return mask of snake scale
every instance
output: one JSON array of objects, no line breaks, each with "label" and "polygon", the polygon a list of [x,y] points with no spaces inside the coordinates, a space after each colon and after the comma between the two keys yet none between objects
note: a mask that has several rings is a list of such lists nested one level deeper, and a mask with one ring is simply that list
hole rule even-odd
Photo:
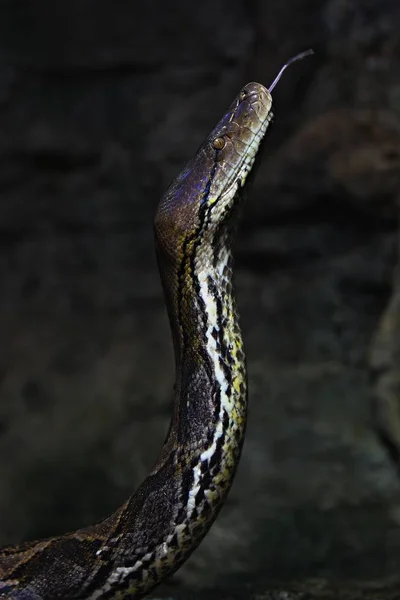
[{"label": "snake scale", "polygon": [[140,598],[180,567],[206,534],[217,515],[231,486],[241,453],[246,423],[247,391],[245,357],[232,283],[232,259],[231,246],[241,192],[272,117],[272,100],[270,92],[289,63],[311,52],[307,51],[293,58],[283,67],[269,90],[259,83],[247,84],[192,158],[168,188],[157,209],[155,220],[155,240],[158,263],[173,337],[176,369],[174,408],[170,427],[160,456],[153,470],[132,496],[109,517],[98,523],[58,537],[5,547],[0,550],[0,600],[83,600]]}]

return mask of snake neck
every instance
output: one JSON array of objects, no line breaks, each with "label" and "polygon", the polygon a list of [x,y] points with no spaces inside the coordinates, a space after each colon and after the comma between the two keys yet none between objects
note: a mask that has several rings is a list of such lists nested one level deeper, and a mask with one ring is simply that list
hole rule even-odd
[{"label": "snake neck", "polygon": [[[247,381],[245,359],[232,278],[233,266],[231,247],[232,231],[225,225],[215,229],[203,224],[203,231],[196,231],[192,239],[187,239],[182,243],[180,259],[170,271],[163,263],[161,270],[169,316],[174,339],[176,366],[175,402],[171,426],[163,450],[161,461],[166,460],[174,452],[179,471],[185,474],[183,478],[186,498],[182,506],[187,518],[192,520],[193,514],[208,513],[214,517],[230,486],[240,454],[244,434],[247,402]],[[166,259],[159,253],[159,262]]]}]

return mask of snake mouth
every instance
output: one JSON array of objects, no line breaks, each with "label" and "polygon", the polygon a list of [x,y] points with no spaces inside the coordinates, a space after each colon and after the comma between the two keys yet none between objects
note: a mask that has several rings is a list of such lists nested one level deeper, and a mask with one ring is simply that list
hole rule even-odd
[{"label": "snake mouth", "polygon": [[[273,118],[273,112],[265,106],[266,116],[261,120],[257,117],[259,124],[256,130],[252,129],[247,125],[240,125],[239,132],[226,134],[230,141],[232,147],[232,151],[236,156],[236,161],[232,161],[229,156],[223,160],[222,168],[226,178],[226,182],[221,191],[221,195],[224,195],[230,191],[233,186],[238,186],[243,187],[248,176],[253,166],[262,141]],[[239,152],[238,146],[241,147]]]},{"label": "snake mouth", "polygon": [[244,185],[246,179],[254,164],[256,156],[260,147],[260,145],[265,135],[269,125],[273,117],[272,111],[269,111],[266,118],[262,121],[260,126],[258,130],[250,144],[249,144],[247,152],[245,153],[241,162],[239,166],[239,173],[238,177],[242,186]]}]

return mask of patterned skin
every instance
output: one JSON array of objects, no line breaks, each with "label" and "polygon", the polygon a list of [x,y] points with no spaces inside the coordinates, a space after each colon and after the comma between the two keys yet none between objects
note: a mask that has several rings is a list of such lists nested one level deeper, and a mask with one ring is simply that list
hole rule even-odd
[{"label": "patterned skin", "polygon": [[240,194],[272,117],[270,92],[260,84],[250,83],[243,88],[227,112],[183,170],[169,187],[159,205],[155,220],[155,234],[158,260],[173,337],[176,361],[175,401],[171,425],[159,459],[153,470],[133,495],[113,514],[99,523],[58,537],[0,549],[0,599],[27,600],[107,599],[140,598],[181,565],[204,537],[218,513],[230,488],[240,456],[246,424],[247,392],[245,357],[233,290],[231,243]]}]

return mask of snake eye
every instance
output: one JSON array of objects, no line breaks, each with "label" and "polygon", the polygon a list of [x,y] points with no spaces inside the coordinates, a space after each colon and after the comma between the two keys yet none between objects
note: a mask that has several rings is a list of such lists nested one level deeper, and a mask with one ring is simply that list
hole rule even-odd
[{"label": "snake eye", "polygon": [[216,150],[220,150],[224,148],[225,144],[225,139],[222,137],[218,137],[213,140],[213,146]]},{"label": "snake eye", "polygon": [[241,101],[245,100],[248,96],[248,92],[246,90],[242,90],[239,95],[239,100]]}]

